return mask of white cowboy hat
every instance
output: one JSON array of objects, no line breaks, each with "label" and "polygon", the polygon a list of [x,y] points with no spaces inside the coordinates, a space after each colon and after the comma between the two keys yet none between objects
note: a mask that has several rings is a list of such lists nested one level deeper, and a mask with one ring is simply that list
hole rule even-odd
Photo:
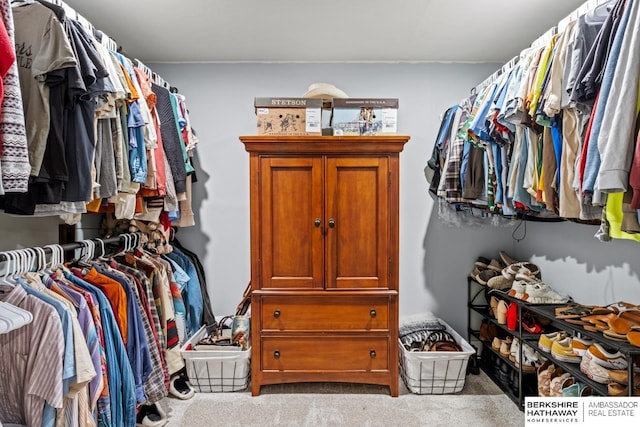
[{"label": "white cowboy hat", "polygon": [[303,98],[319,98],[323,99],[332,98],[348,98],[348,95],[343,91],[331,84],[325,83],[312,83],[309,87],[307,92],[303,96]]}]

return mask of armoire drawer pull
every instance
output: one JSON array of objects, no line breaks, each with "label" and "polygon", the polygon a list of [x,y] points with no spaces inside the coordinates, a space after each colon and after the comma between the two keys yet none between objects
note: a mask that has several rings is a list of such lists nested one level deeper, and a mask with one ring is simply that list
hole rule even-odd
[{"label": "armoire drawer pull", "polygon": [[370,312],[370,316],[371,318],[375,318],[377,314],[375,309],[371,309]]},{"label": "armoire drawer pull", "polygon": [[373,348],[371,351],[370,349],[370,356],[373,360],[376,356],[376,352]]},{"label": "armoire drawer pull", "polygon": [[274,318],[279,318],[281,314],[280,310],[275,310],[273,314]]},{"label": "armoire drawer pull", "polygon": [[274,359],[279,359],[280,357],[280,352],[279,350],[275,350],[273,355],[274,357]]}]

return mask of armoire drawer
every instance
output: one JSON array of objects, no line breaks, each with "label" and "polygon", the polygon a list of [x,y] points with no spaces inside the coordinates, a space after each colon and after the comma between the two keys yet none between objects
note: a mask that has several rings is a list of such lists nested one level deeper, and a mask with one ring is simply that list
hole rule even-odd
[{"label": "armoire drawer", "polygon": [[342,296],[338,295],[318,296],[297,296],[262,296],[261,330],[268,331],[385,331],[389,329],[389,296]]},{"label": "armoire drawer", "polygon": [[385,371],[389,369],[388,353],[389,349],[389,337],[333,336],[282,337],[273,337],[263,336],[261,358],[263,371],[284,371],[329,372],[344,371],[358,372]]}]

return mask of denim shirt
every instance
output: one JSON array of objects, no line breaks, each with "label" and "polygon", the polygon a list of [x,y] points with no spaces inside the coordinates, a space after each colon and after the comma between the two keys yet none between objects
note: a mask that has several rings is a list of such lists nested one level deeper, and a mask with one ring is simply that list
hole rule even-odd
[{"label": "denim shirt", "polygon": [[135,427],[136,421],[136,407],[135,384],[132,369],[112,310],[109,302],[105,295],[96,287],[65,270],[65,277],[75,285],[90,292],[97,300],[100,308],[106,351],[109,384],[111,395],[111,408],[113,426]]},{"label": "denim shirt", "polygon": [[177,263],[187,274],[189,278],[185,288],[186,291],[183,297],[187,310],[187,332],[189,337],[196,333],[199,329],[202,323],[203,309],[203,298],[197,273],[195,267],[191,261],[187,256],[174,246],[173,251],[165,256],[167,258]]}]

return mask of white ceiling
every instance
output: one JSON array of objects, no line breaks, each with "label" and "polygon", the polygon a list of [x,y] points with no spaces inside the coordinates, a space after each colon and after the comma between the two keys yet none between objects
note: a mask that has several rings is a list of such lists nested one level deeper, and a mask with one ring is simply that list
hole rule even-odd
[{"label": "white ceiling", "polygon": [[270,0],[66,0],[67,4],[117,41],[128,56],[138,58],[145,62],[384,62],[506,62],[585,1],[582,0]]}]

